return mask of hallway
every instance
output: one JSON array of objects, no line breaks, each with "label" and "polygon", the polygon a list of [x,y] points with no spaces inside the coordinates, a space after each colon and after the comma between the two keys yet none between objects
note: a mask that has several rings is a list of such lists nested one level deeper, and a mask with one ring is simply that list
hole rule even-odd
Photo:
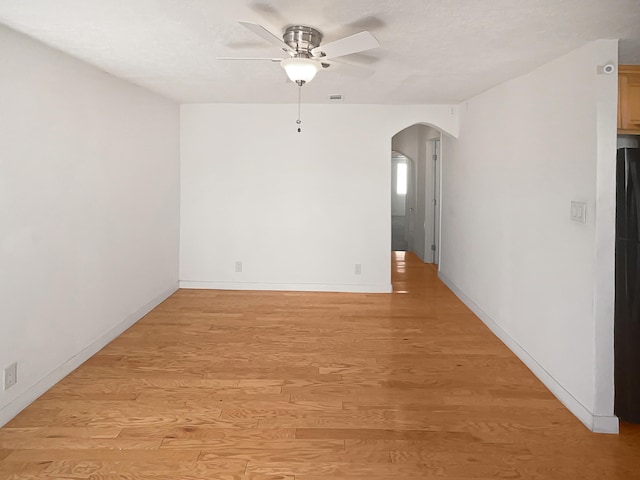
[{"label": "hallway", "polygon": [[30,406],[0,431],[0,478],[31,479],[321,480],[445,479],[640,479],[640,429],[623,425],[619,436],[592,434],[570,414],[505,346],[438,280],[436,266],[423,264],[413,255],[400,252],[393,255],[393,294],[364,294],[180,290]]}]

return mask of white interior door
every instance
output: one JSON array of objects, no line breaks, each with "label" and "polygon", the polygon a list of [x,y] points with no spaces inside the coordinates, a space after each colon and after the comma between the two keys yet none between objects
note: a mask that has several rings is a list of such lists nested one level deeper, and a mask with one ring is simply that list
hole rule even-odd
[{"label": "white interior door", "polygon": [[434,139],[432,144],[433,172],[433,234],[431,251],[432,249],[432,263],[437,264],[439,263],[439,252],[440,248],[439,241],[440,237],[439,233],[440,223],[440,167],[441,163],[440,146],[440,139]]},{"label": "white interior door", "polygon": [[425,216],[424,259],[425,263],[438,263],[439,253],[440,192],[440,157],[439,152],[440,146],[440,142],[439,138],[433,138],[426,141],[426,155],[427,159],[425,181]]},{"label": "white interior door", "polygon": [[407,158],[406,195],[406,212],[407,234],[408,251],[416,252],[416,217],[417,197],[416,170],[412,161]]}]

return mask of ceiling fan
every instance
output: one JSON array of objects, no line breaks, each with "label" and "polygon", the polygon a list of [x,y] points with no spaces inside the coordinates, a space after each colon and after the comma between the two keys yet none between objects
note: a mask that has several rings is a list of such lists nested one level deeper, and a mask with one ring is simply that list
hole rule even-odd
[{"label": "ceiling fan", "polygon": [[323,34],[313,27],[302,25],[292,25],[285,28],[281,38],[269,31],[263,25],[247,22],[238,22],[242,25],[268,42],[279,48],[288,55],[284,58],[224,57],[218,57],[219,60],[260,60],[280,63],[290,80],[301,86],[313,79],[318,71],[324,68],[328,68],[333,62],[340,63],[335,58],[360,52],[379,47],[379,42],[370,32],[365,31],[322,45]]}]

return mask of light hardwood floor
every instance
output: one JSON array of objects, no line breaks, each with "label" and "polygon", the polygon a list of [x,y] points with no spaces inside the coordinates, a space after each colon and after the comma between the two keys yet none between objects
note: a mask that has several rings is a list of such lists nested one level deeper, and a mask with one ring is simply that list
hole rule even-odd
[{"label": "light hardwood floor", "polygon": [[414,256],[394,258],[394,294],[343,294],[180,290],[0,430],[0,479],[195,480],[444,479],[640,479],[640,428],[623,424],[620,436],[592,434],[558,402],[511,352],[439,281],[434,268],[420,263]]}]

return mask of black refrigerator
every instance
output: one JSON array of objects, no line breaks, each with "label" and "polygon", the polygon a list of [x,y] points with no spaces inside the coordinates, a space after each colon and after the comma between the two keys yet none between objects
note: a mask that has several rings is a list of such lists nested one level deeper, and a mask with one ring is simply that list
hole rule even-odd
[{"label": "black refrigerator", "polygon": [[615,370],[615,413],[620,420],[640,424],[640,148],[620,148],[617,152],[617,163],[615,267],[615,310],[614,333]]}]

